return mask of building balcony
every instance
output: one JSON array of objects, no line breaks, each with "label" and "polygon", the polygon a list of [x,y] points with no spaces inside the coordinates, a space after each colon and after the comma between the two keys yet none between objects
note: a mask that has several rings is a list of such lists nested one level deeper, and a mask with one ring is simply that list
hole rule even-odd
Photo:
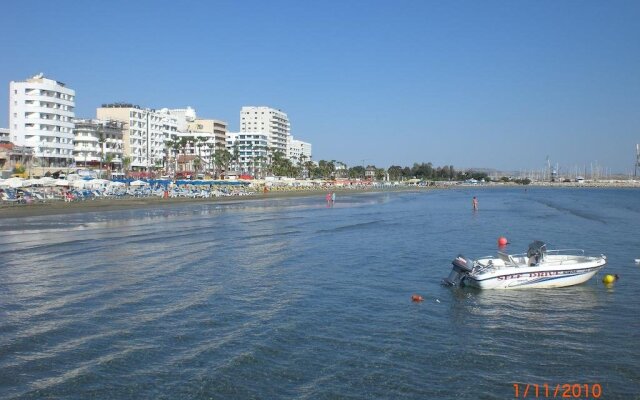
[{"label": "building balcony", "polygon": [[29,99],[33,100],[37,99],[41,101],[45,101],[53,103],[56,103],[69,106],[74,107],[74,101],[72,100],[64,99],[53,94],[49,93],[40,93],[39,91],[33,92],[34,91],[25,93],[25,97]]},{"label": "building balcony", "polygon": [[98,138],[89,136],[77,136],[77,134],[74,138],[74,141],[77,143],[97,143],[99,142]]}]

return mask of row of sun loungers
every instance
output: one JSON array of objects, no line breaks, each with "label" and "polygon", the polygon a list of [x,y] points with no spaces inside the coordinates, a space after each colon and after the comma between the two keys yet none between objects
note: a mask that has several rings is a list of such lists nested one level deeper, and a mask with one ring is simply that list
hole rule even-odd
[{"label": "row of sun loungers", "polygon": [[181,198],[210,198],[226,196],[242,196],[256,193],[249,190],[235,188],[203,189],[174,188],[170,190],[166,190],[162,187],[152,188],[142,188],[122,187],[120,188],[109,188],[101,190],[83,190],[77,189],[58,191],[50,191],[37,188],[21,189],[0,189],[0,204],[29,204],[33,203],[63,201],[68,202],[94,200],[104,198],[141,198],[158,197]]}]

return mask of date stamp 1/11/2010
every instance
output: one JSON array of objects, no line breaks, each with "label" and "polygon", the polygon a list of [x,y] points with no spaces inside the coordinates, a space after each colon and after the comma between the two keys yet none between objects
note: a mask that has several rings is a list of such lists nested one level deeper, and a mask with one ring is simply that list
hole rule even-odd
[{"label": "date stamp 1/11/2010", "polygon": [[513,383],[514,394],[514,398],[531,399],[599,399],[603,395],[602,386],[598,383],[591,384],[587,383],[560,383],[554,384],[544,383],[540,384],[522,383]]}]

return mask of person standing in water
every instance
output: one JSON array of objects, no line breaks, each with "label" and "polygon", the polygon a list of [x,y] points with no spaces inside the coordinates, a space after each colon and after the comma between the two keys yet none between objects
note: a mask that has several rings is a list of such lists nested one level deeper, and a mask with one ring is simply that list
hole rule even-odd
[{"label": "person standing in water", "polygon": [[332,191],[331,198],[332,203],[335,203],[336,195],[334,191],[333,193]]},{"label": "person standing in water", "polygon": [[472,200],[473,210],[476,211],[478,210],[478,200],[476,196],[474,196]]}]

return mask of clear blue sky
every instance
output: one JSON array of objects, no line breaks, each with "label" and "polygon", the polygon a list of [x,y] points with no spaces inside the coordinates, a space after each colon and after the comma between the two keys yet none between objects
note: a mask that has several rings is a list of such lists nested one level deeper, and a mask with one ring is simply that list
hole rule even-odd
[{"label": "clear blue sky", "polygon": [[268,105],[288,113],[294,137],[313,143],[314,159],[341,160],[351,165],[365,163],[384,167],[430,161],[436,165],[453,164],[456,168],[483,167],[511,170],[543,169],[547,156],[562,169],[588,166],[596,161],[605,168],[627,174],[633,168],[635,144],[640,142],[640,1],[344,1],[106,1],[102,2],[8,0],[0,13],[0,77],[6,96],[0,103],[0,127],[8,127],[8,87],[10,80],[23,80],[41,71],[76,90],[77,117],[95,117],[95,108],[106,102],[123,101],[153,108],[194,106],[199,116],[227,121],[231,131],[238,131],[240,108],[244,105]]}]

